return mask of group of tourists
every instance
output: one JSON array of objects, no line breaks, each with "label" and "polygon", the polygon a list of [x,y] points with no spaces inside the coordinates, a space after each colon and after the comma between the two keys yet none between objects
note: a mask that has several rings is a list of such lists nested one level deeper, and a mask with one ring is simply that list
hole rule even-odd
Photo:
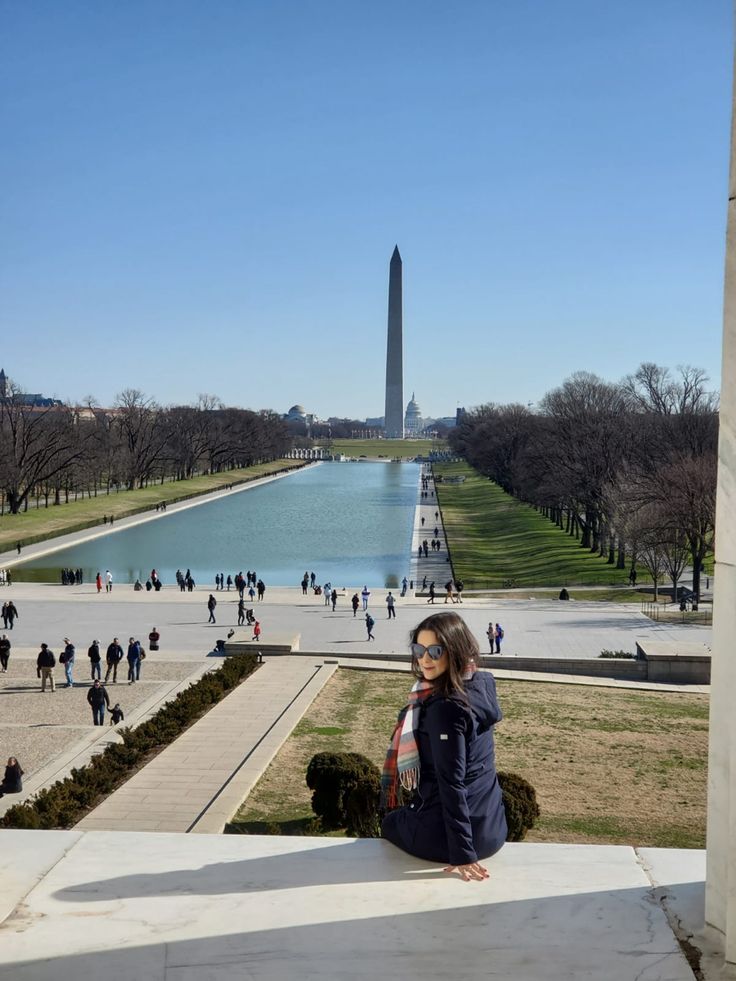
[{"label": "group of tourists", "polygon": [[175,578],[181,592],[186,592],[184,591],[192,592],[196,584],[192,576],[189,567],[183,575],[181,569],[176,569]]},{"label": "group of tourists", "polygon": [[12,586],[12,573],[10,569],[0,568],[0,586]]},{"label": "group of tourists", "polygon": [[75,569],[62,568],[60,571],[60,580],[62,585],[81,585],[83,582],[83,571],[81,568]]},{"label": "group of tourists", "polygon": [[307,596],[309,585],[316,593],[318,588],[316,584],[316,575],[314,571],[310,572],[305,571],[301,582],[302,594]]},{"label": "group of tourists", "polygon": [[[116,636],[105,650],[105,684],[112,678],[112,683],[116,685],[119,664],[126,658],[128,665],[127,681],[132,685],[140,680],[142,662],[146,659],[147,653],[140,641],[130,636],[126,653]],[[54,671],[57,664],[56,656],[47,643],[42,643],[37,658],[37,676],[41,681],[41,691],[45,692],[48,681],[51,693],[56,690]],[[67,688],[74,687],[74,671],[76,660],[76,648],[68,636],[63,641],[63,648],[59,654],[58,663],[63,666]],[[102,663],[102,653],[99,639],[94,639],[87,650],[90,668],[90,679],[94,682],[101,681]],[[0,660],[3,672],[7,671],[11,646],[6,636],[0,637]],[[160,633],[155,626],[148,636],[150,651],[159,651]]]}]

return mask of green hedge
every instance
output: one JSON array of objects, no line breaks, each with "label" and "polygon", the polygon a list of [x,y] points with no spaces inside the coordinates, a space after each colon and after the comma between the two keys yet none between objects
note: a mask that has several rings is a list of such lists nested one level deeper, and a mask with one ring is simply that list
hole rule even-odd
[{"label": "green hedge", "polygon": [[148,720],[135,729],[125,728],[121,730],[122,744],[111,744],[82,768],[72,770],[70,776],[39,792],[26,802],[12,806],[0,820],[0,825],[9,828],[44,829],[63,829],[72,827],[92,808],[121,785],[154,754],[167,746],[254,671],[257,663],[256,654],[247,653],[227,658],[217,670],[207,674],[179,694]]}]

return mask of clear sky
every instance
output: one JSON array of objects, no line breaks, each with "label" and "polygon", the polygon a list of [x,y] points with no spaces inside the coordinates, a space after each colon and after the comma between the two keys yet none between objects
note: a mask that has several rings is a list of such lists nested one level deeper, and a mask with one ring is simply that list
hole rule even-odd
[{"label": "clear sky", "polygon": [[189,402],[205,391],[229,404],[286,411],[296,401],[317,414],[361,417],[383,414],[388,266],[396,242],[404,260],[404,388],[430,416],[491,400],[534,402],[576,369],[617,379],[645,360],[705,367],[718,387],[731,84],[732,12],[730,0],[375,0],[0,0],[0,365],[26,389],[77,401],[90,393],[107,405],[123,387],[137,387],[164,404]]}]

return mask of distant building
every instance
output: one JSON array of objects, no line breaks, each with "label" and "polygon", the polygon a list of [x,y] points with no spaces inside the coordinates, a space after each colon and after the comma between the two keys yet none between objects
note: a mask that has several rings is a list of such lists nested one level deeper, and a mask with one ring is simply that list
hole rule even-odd
[{"label": "distant building", "polygon": [[297,421],[306,423],[307,419],[306,411],[303,406],[295,403],[288,411],[285,417],[287,422]]},{"label": "distant building", "polygon": [[4,370],[0,367],[0,400],[7,400],[12,398],[14,402],[39,408],[46,408],[63,404],[60,400],[48,397],[40,393],[17,393],[9,392],[8,387],[8,379]]},{"label": "distant building", "polygon": [[415,399],[415,393],[412,393],[412,397],[407,405],[404,420],[404,429],[406,437],[416,436],[421,432],[424,427],[420,408]]}]

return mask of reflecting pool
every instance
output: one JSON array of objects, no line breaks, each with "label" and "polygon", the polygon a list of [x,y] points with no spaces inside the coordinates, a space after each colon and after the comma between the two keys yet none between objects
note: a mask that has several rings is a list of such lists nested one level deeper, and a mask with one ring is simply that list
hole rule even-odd
[{"label": "reflecting pool", "polygon": [[110,570],[116,582],[145,581],[154,567],[165,585],[174,583],[176,570],[189,568],[198,585],[213,585],[216,573],[232,574],[254,569],[267,585],[298,586],[305,571],[315,571],[319,583],[330,580],[335,587],[363,585],[394,588],[409,571],[413,519],[420,469],[418,463],[324,463],[265,484],[84,543],[14,567],[15,580],[58,582],[60,568],[82,568],[85,581],[92,581],[98,571]]}]

